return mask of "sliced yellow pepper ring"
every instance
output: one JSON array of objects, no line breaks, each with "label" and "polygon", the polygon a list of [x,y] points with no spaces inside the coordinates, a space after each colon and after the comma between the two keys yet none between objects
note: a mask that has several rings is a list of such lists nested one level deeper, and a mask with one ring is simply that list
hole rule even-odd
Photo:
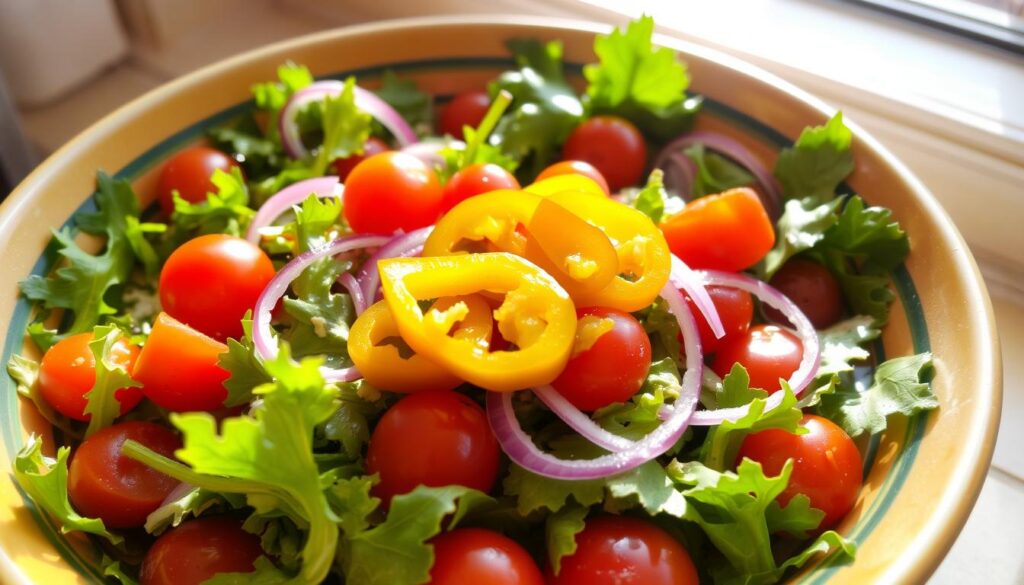
[{"label": "sliced yellow pepper ring", "polygon": [[502,251],[522,254],[526,247],[525,234],[520,228],[529,222],[540,200],[538,196],[514,190],[498,190],[472,197],[458,204],[440,219],[424,244],[422,256],[444,256],[461,253]]},{"label": "sliced yellow pepper ring", "polygon": [[524,191],[544,197],[568,191],[572,191],[607,198],[608,196],[600,186],[591,179],[582,175],[572,174],[554,176],[536,182],[526,187]]},{"label": "sliced yellow pepper ring", "polygon": [[550,201],[558,204],[589,223],[601,229],[612,242],[618,257],[618,273],[605,288],[594,292],[586,292],[573,297],[578,306],[600,306],[614,308],[629,312],[639,310],[651,304],[668,280],[671,268],[671,255],[664,237],[659,229],[645,214],[608,198],[582,197],[573,193],[558,193],[549,197]]},{"label": "sliced yellow pepper ring", "polygon": [[[383,293],[403,339],[416,351],[465,380],[488,390],[507,392],[549,383],[563,370],[573,346],[576,327],[575,308],[566,291],[550,276],[531,262],[509,253],[482,253],[455,256],[387,259],[379,262]],[[418,304],[418,300],[474,294],[481,291],[505,293],[504,301],[493,313],[503,337],[517,347],[510,351],[493,351],[470,339],[460,339],[449,334],[455,325],[465,319],[468,312],[466,305],[457,303],[447,310],[430,309],[424,312]]]},{"label": "sliced yellow pepper ring", "polygon": [[606,287],[619,273],[618,254],[606,234],[598,228],[585,222],[564,207],[549,199],[541,199],[527,227],[528,236],[524,256],[538,265],[558,280],[574,299],[581,295],[596,293]]},{"label": "sliced yellow pepper ring", "polygon": [[[401,339],[399,330],[386,301],[379,301],[370,307],[358,317],[351,327],[348,342],[348,351],[356,367],[368,382],[379,389],[406,393],[427,390],[445,390],[454,388],[464,382],[458,377],[417,352],[403,358],[398,345]],[[443,297],[433,305],[440,310],[447,310],[459,303],[463,303],[467,310],[466,316],[452,336],[489,346],[493,325],[490,307],[484,299],[476,295],[460,297]]]}]

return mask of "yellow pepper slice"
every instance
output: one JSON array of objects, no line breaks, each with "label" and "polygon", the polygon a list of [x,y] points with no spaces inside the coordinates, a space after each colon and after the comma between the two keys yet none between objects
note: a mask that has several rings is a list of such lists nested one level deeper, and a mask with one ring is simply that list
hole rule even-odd
[{"label": "yellow pepper slice", "polygon": [[550,177],[536,182],[526,187],[524,191],[540,196],[546,197],[559,193],[570,191],[607,198],[607,194],[595,181],[582,175],[574,174],[567,174]]},{"label": "yellow pepper slice", "polygon": [[557,193],[548,198],[589,223],[601,229],[611,241],[617,253],[618,261],[617,274],[606,287],[598,291],[581,293],[573,298],[578,306],[600,306],[614,308],[629,312],[640,310],[652,303],[668,280],[671,268],[671,255],[663,234],[647,215],[609,198],[584,197],[576,193]]},{"label": "yellow pepper slice", "polygon": [[[563,370],[573,346],[576,326],[575,308],[566,291],[548,274],[527,260],[512,254],[499,252],[435,257],[386,259],[379,262],[383,293],[403,339],[416,351],[465,380],[488,390],[507,392],[549,383]],[[483,291],[505,293],[503,301],[493,314],[502,336],[516,347],[510,351],[493,351],[469,339],[459,339],[449,334],[454,326],[465,319],[469,311],[465,303],[457,303],[445,311],[433,308],[423,312],[417,301],[441,297],[467,295]]]},{"label": "yellow pepper slice", "polygon": [[424,244],[423,256],[444,256],[461,253],[504,251],[522,255],[526,245],[525,234],[520,228],[529,222],[540,200],[538,196],[515,190],[497,190],[466,199],[457,205],[441,218]]},{"label": "yellow pepper slice", "polygon": [[[358,317],[351,327],[348,342],[348,352],[356,367],[368,382],[379,389],[396,392],[408,393],[426,390],[446,390],[454,388],[462,383],[462,379],[417,352],[404,358],[396,343],[401,339],[398,327],[385,301],[379,301],[370,307]],[[468,310],[465,318],[453,334],[455,338],[468,340],[484,347],[489,347],[493,326],[490,305],[479,295],[456,297],[443,297],[433,305],[439,310],[448,310],[459,303],[464,303]]]}]

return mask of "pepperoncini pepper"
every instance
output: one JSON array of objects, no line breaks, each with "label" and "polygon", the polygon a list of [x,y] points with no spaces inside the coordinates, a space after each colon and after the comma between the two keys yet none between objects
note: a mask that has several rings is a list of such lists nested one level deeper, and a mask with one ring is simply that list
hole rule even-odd
[{"label": "pepperoncini pepper", "polygon": [[576,193],[563,192],[551,195],[548,200],[561,206],[592,225],[598,227],[610,240],[616,252],[618,261],[616,276],[602,290],[582,292],[572,297],[578,306],[604,306],[629,312],[639,310],[651,304],[668,280],[671,268],[671,254],[662,232],[645,214],[611,199],[581,196]]},{"label": "pepperoncini pepper", "polygon": [[[470,252],[496,251],[512,253],[527,258],[553,276],[573,297],[586,293],[594,293],[606,287],[619,272],[618,256],[609,239],[600,229],[586,222],[558,204],[528,192],[501,190],[477,196],[460,203],[441,219],[424,245],[423,256],[439,256]],[[593,194],[573,190],[574,197],[591,198]]]},{"label": "pepperoncini pepper", "polygon": [[[575,308],[566,291],[549,275],[527,260],[512,254],[499,252],[435,257],[386,259],[379,262],[383,293],[402,337],[411,348],[464,380],[489,390],[505,392],[551,383],[564,368],[573,346],[576,327]],[[493,351],[471,339],[460,339],[450,334],[454,327],[465,320],[470,311],[466,303],[456,303],[447,309],[433,308],[423,311],[417,301],[442,297],[468,295],[483,291],[505,294],[502,304],[492,313],[502,336],[516,347],[509,351]]]},{"label": "pepperoncini pepper", "polygon": [[567,174],[554,176],[540,180],[524,188],[526,192],[545,197],[559,193],[568,192],[574,192],[607,198],[605,191],[593,180],[585,176],[576,174]]},{"label": "pepperoncini pepper", "polygon": [[[348,352],[356,367],[369,383],[380,389],[397,392],[415,392],[423,390],[445,390],[454,388],[462,383],[462,379],[418,352],[404,358],[398,344],[402,342],[399,329],[385,300],[371,306],[358,317],[351,327],[348,342]],[[485,348],[489,346],[493,325],[490,305],[478,295],[455,297],[442,297],[432,306],[444,312],[459,303],[464,304],[467,310],[465,317],[454,332],[453,337],[466,340]]]}]

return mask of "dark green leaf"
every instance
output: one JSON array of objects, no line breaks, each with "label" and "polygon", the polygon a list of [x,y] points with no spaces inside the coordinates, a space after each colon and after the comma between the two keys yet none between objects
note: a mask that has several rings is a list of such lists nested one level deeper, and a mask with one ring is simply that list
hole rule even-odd
[{"label": "dark green leaf", "polygon": [[809,199],[812,207],[833,199],[838,186],[855,168],[851,149],[852,133],[842,122],[842,113],[838,113],[823,126],[809,127],[804,130],[792,148],[783,149],[776,162],[774,173],[782,185],[785,198]]}]

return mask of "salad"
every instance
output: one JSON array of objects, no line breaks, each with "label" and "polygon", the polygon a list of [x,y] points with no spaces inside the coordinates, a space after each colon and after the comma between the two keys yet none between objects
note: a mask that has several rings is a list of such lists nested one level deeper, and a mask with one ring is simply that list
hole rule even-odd
[{"label": "salad", "polygon": [[[772,169],[729,135],[700,129],[702,97],[688,94],[689,74],[672,51],[651,45],[653,21],[646,17],[594,40],[596,62],[583,68],[586,87],[580,95],[566,80],[559,42],[509,41],[517,65],[484,87],[439,101],[390,71],[375,92],[349,79],[315,81],[303,65],[283,64],[276,80],[253,87],[253,112],[210,131],[205,143],[176,152],[161,168],[156,205],[143,210],[129,182],[97,173],[96,210],[77,214],[73,228],[54,231],[52,271],[19,284],[37,311],[26,332],[41,357],[15,355],[7,366],[20,394],[54,425],[55,445],[31,435],[14,463],[14,477],[36,506],[99,546],[105,578],[125,584],[329,583],[364,584],[773,584],[819,555],[850,563],[857,546],[834,530],[857,503],[869,437],[886,429],[887,418],[939,407],[929,385],[931,355],[899,356],[877,364],[871,351],[894,301],[887,277],[909,254],[909,239],[887,209],[871,206],[842,183],[854,168],[850,133],[839,114],[780,151]],[[103,238],[101,251],[92,255],[76,243],[76,231]]]}]

